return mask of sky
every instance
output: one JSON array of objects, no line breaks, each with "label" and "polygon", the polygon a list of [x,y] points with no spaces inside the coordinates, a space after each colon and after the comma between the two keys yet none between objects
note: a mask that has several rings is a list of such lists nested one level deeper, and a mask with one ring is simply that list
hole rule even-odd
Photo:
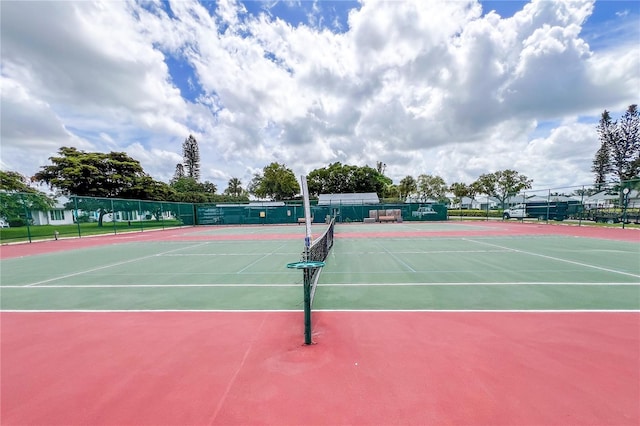
[{"label": "sky", "polygon": [[202,180],[216,183],[220,194],[231,178],[239,178],[245,188],[255,174],[274,161],[287,166],[297,177],[336,162],[359,166],[385,164],[384,173],[397,184],[404,176],[438,175],[450,186],[451,182],[473,183],[480,175],[510,168],[532,179],[534,188],[561,188],[591,184],[595,180],[590,169],[599,144],[595,127],[604,109],[617,120],[630,104],[640,104],[640,3],[636,1],[478,1],[474,0],[314,1],[55,1],[1,1],[0,5],[1,103],[0,169],[32,176],[64,145],[90,152],[126,151],[156,180],[169,182],[182,158],[182,142],[191,134],[198,139]]}]

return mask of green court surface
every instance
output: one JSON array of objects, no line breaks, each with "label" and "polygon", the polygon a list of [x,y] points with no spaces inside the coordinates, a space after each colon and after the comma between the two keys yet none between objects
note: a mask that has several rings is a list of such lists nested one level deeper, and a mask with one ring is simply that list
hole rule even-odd
[{"label": "green court surface", "polygon": [[[640,244],[634,242],[552,235],[485,236],[437,236],[437,232],[476,230],[480,227],[444,223],[395,225],[393,235],[380,235],[381,226],[337,225],[333,248],[321,273],[314,303],[316,310],[640,310]],[[64,310],[302,310],[302,271],[286,269],[286,264],[300,259],[303,245],[302,239],[280,237],[305,233],[302,226],[195,229],[176,241],[130,242],[1,260],[1,308],[6,311],[19,310],[49,311]],[[412,236],[415,230],[434,232],[433,236]],[[242,239],[214,239],[236,235]],[[355,231],[370,236],[352,236]]]}]

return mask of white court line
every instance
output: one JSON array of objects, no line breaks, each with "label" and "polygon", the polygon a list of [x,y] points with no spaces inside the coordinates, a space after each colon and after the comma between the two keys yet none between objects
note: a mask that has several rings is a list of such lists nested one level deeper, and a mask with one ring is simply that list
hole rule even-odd
[{"label": "white court line", "polygon": [[286,243],[285,243],[272,250],[271,252],[264,255],[240,270],[235,273],[240,274],[242,273],[257,263],[271,255],[275,254],[278,250],[286,245]]},{"label": "white court line", "polygon": [[412,272],[417,272],[417,271],[401,259],[399,258],[393,253],[387,249],[379,243],[376,244],[380,245],[383,249],[383,250],[397,261],[403,265],[407,268]]},{"label": "white court line", "polygon": [[411,283],[399,282],[397,283],[322,283],[318,285],[321,287],[329,286],[346,287],[357,287],[361,286],[365,287],[372,286],[450,286],[476,286],[480,287],[485,286],[511,286],[534,285],[564,285],[587,286],[640,286],[640,282],[636,283],[632,282],[609,282],[605,283],[591,282],[489,282],[485,283],[479,282],[440,282],[418,283]]},{"label": "white court line", "polygon": [[[598,282],[489,282],[485,283],[477,282],[397,282],[393,283],[323,283],[318,285],[321,287],[374,287],[385,286],[408,287],[449,286],[473,286],[477,287],[490,286],[560,286],[564,285],[577,286],[640,286],[640,282],[608,282],[604,283]],[[192,287],[199,288],[233,287],[258,288],[285,287],[301,287],[300,283],[263,284],[253,283],[239,283],[235,284],[225,283],[211,283],[209,284],[107,284],[50,285],[39,287],[16,286],[12,285],[0,286],[0,289],[54,289],[69,288],[73,289],[98,288],[186,288]]]},{"label": "white court line", "polygon": [[124,284],[120,285],[114,284],[89,284],[85,285],[81,284],[77,285],[62,285],[32,286],[15,286],[11,285],[5,286],[0,286],[0,289],[38,289],[83,288],[173,288],[196,287],[280,287],[298,287],[302,284],[250,284],[240,283],[238,284]]},{"label": "white court line", "polygon": [[125,310],[119,309],[115,310],[101,309],[90,310],[86,309],[77,310],[65,309],[54,309],[50,310],[0,310],[3,313],[146,313],[150,312],[159,313],[196,313],[200,312],[207,313],[261,313],[265,312],[282,313],[287,313],[291,312],[295,313],[302,312],[304,309],[272,309],[268,310],[250,309],[231,309],[227,310],[223,309],[145,309],[147,310],[137,309]]},{"label": "white court line", "polygon": [[[503,253],[511,251],[507,249],[496,249],[494,250],[435,250],[431,251],[427,250],[409,251],[395,251],[392,253],[399,254],[440,254],[463,253]],[[386,254],[384,255],[391,253],[387,250],[383,251],[369,251],[347,252],[340,252],[340,256],[350,255],[354,255],[361,256],[367,254]]]},{"label": "white court line", "polygon": [[197,247],[208,244],[207,242],[194,245],[171,250],[168,251],[127,260],[82,271],[44,280],[38,282],[25,285],[24,287],[29,287],[36,286],[50,282],[56,281],[76,276],[85,274],[112,267],[135,262],[142,260],[160,256],[164,254],[173,252]]},{"label": "white court line", "polygon": [[[628,309],[530,309],[461,309],[457,310],[453,309],[315,309],[314,307],[313,312],[337,312],[360,313],[387,313],[391,312],[406,313],[519,313],[630,313],[640,313],[640,310]],[[138,309],[124,310],[107,310],[103,309],[89,310],[86,309],[80,310],[58,309],[60,310],[0,310],[0,313],[113,313],[298,313],[304,311],[301,309],[271,309],[267,310],[253,309],[238,310],[210,309],[185,309],[181,310],[173,309],[154,309],[142,310]]]},{"label": "white court line", "polygon": [[405,312],[409,313],[416,312],[451,313],[640,313],[639,309],[612,309],[608,310],[604,309],[533,309],[529,310],[525,309],[463,309],[456,310],[452,309],[372,309],[313,309],[314,312],[364,312],[368,313],[385,312]]},{"label": "white court line", "polygon": [[[210,257],[215,257],[222,256],[220,257],[233,256],[267,256],[276,253],[273,251],[269,253],[248,253],[250,252],[242,253],[204,253],[182,254],[181,253],[175,254],[163,254],[160,256],[167,257],[197,257],[201,256]],[[282,251],[277,253],[280,255],[299,255],[299,251],[293,252],[284,252]]]},{"label": "white court line", "polygon": [[487,245],[499,248],[508,250],[514,252],[535,256],[557,261],[563,262],[580,266],[618,274],[640,278],[640,275],[597,266],[575,261],[560,258],[527,251],[506,247],[495,244],[490,243],[483,241],[477,241],[472,239],[464,238],[464,240],[475,243]]}]

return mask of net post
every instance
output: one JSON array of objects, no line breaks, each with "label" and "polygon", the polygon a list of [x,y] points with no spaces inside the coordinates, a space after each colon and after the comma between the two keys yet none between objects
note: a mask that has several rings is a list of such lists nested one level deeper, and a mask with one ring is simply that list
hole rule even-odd
[{"label": "net post", "polygon": [[304,278],[304,285],[303,283],[304,291],[304,343],[308,345],[312,344],[312,337],[311,314],[311,281],[313,272],[311,268],[306,268],[303,270]]},{"label": "net post", "polygon": [[[311,282],[313,274],[312,269],[308,268],[303,270],[304,304],[304,326],[305,344],[310,345],[312,342],[311,333],[312,335],[311,316]],[[300,175],[305,216],[305,241],[304,260],[307,261],[311,260],[310,255],[311,237],[312,239],[311,224],[310,200],[306,175]]]}]

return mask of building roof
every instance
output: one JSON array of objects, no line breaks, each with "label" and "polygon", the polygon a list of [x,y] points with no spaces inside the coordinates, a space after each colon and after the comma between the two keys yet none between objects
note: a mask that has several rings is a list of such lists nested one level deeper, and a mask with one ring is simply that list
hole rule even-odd
[{"label": "building roof", "polygon": [[344,204],[380,204],[379,196],[375,193],[343,193],[341,194],[320,194],[318,200],[318,205]]},{"label": "building roof", "polygon": [[277,207],[286,206],[285,202],[281,201],[263,201],[265,202],[259,201],[260,202],[255,202],[243,203],[239,203],[234,204],[230,203],[222,203],[216,204],[216,207],[223,208],[228,208],[232,207],[236,208],[239,207],[252,208],[273,207]]}]

